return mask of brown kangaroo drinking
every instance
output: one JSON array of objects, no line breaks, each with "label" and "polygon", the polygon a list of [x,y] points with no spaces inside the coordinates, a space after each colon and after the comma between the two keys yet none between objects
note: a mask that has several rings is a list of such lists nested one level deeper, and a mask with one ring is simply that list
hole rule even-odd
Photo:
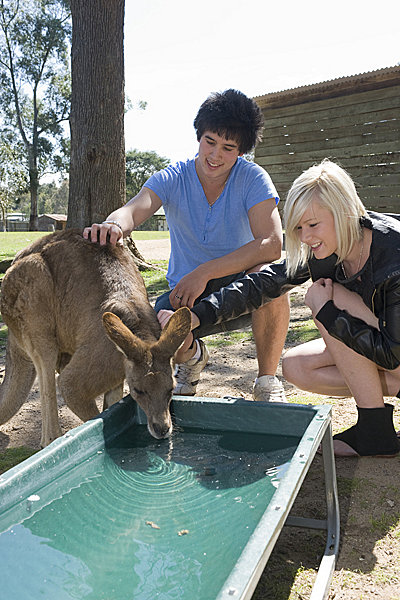
[{"label": "brown kangaroo drinking", "polygon": [[173,430],[169,408],[173,387],[172,356],[190,331],[190,312],[186,307],[176,311],[162,332],[155,313],[149,302],[144,282],[129,251],[120,246],[94,244],[84,239],[78,229],[47,235],[18,253],[6,274],[2,284],[1,312],[8,329],[5,377],[0,389],[0,423],[6,422],[17,412],[28,396],[36,375],[39,381],[42,416],[42,432],[41,445],[46,446],[61,434],[57,409],[55,372],[59,371],[58,388],[67,405],[83,422],[99,414],[95,398],[104,393],[104,408],[121,399],[124,379],[128,382],[131,394],[147,415],[149,432],[156,438],[166,438]]}]

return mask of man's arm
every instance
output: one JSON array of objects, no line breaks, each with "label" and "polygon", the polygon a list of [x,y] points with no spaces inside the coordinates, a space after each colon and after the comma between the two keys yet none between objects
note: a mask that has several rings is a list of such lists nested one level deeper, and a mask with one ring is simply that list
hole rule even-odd
[{"label": "man's arm", "polygon": [[[258,265],[272,262],[279,259],[281,255],[283,236],[281,222],[274,197],[259,203],[251,208],[248,213],[249,221],[254,239],[236,250],[224,256],[205,262],[181,279],[171,294],[171,303],[174,308],[185,305],[191,308],[194,304],[195,299],[203,292],[209,280],[244,271],[250,271]],[[182,298],[179,302],[175,299],[175,295]]]},{"label": "man's arm", "polygon": [[83,236],[88,240],[90,236],[91,242],[99,242],[101,246],[109,242],[112,244],[122,244],[122,239],[127,236],[137,227],[157,211],[161,207],[162,203],[158,195],[147,187],[143,187],[139,193],[122,207],[112,212],[103,223],[99,224],[96,223],[84,229]]}]

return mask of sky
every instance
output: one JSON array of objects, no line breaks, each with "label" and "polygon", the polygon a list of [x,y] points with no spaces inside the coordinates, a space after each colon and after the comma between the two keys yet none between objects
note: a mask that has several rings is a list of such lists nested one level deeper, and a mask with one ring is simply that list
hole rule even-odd
[{"label": "sky", "polygon": [[[195,156],[198,146],[193,125],[198,108],[210,93],[234,87],[251,97],[392,66],[400,63],[400,0],[376,2],[369,0],[336,0],[332,3],[316,0],[131,0],[126,0],[125,15],[125,93],[134,106],[125,116],[125,139],[127,151],[135,148],[142,151],[152,150],[174,162]],[[140,101],[148,103],[145,111],[137,108]]]}]

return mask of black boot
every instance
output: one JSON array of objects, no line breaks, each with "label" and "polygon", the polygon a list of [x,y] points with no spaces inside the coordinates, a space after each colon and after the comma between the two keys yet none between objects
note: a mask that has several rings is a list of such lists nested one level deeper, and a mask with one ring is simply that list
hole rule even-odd
[{"label": "black boot", "polygon": [[357,407],[358,415],[358,420],[356,425],[339,434],[334,435],[332,440],[338,440],[344,442],[357,452],[359,456],[377,456],[392,457],[396,455],[400,452],[400,442],[396,435],[393,423],[393,405],[389,404],[385,404],[384,408],[363,408]]}]

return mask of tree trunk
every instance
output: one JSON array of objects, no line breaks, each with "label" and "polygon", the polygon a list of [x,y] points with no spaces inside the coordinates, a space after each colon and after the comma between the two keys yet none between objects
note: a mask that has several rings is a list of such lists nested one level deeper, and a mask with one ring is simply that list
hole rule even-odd
[{"label": "tree trunk", "polygon": [[125,170],[124,117],[124,63],[123,46],[124,0],[71,0],[72,26],[72,51],[71,55],[72,91],[70,123],[71,135],[71,155],[69,201],[67,227],[83,227],[95,222],[102,222],[110,212],[121,206],[125,201],[126,174]]},{"label": "tree trunk", "polygon": [[0,207],[2,224],[2,228],[1,231],[6,232],[7,229],[6,224],[6,208],[1,203]]},{"label": "tree trunk", "polygon": [[38,221],[38,194],[39,182],[37,165],[35,166],[31,166],[29,170],[29,179],[30,201],[30,210],[29,231],[38,231],[39,222]]}]

